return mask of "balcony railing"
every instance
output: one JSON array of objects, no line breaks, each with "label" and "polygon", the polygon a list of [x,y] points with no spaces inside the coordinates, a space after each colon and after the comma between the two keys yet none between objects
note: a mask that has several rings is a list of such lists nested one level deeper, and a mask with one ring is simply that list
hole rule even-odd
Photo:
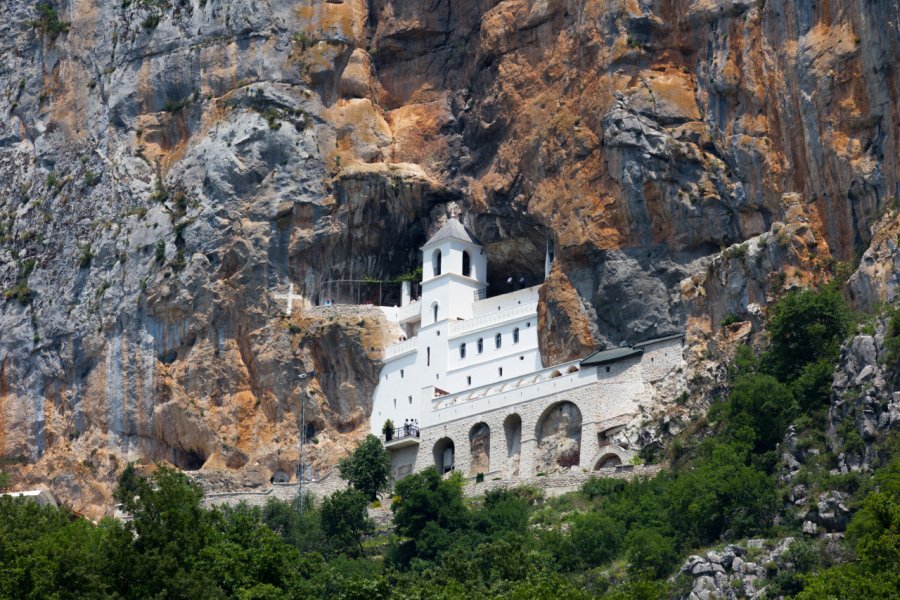
[{"label": "balcony railing", "polygon": [[482,300],[486,298],[487,296],[487,287],[476,290],[475,290],[473,294],[474,296],[474,300]]},{"label": "balcony railing", "polygon": [[386,443],[407,438],[420,438],[420,431],[418,425],[404,425],[400,427],[394,428],[389,434],[383,435],[383,441]]}]

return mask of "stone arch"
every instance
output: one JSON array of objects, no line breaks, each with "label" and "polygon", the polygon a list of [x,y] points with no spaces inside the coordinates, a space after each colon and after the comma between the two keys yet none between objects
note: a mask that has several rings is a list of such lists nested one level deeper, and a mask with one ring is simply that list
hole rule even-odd
[{"label": "stone arch", "polygon": [[503,424],[506,441],[507,451],[508,474],[512,476],[518,476],[521,452],[522,422],[520,415],[514,413],[507,416]]},{"label": "stone arch", "polygon": [[559,377],[563,374],[558,370],[554,370],[550,375],[551,380],[553,378],[555,378]]},{"label": "stone arch", "polygon": [[593,470],[597,470],[613,468],[622,465],[621,457],[614,453],[607,453],[600,457],[594,466]]},{"label": "stone arch", "polygon": [[606,445],[601,447],[597,454],[593,457],[589,464],[591,465],[593,470],[609,469],[626,464],[630,459],[631,453],[616,445]]},{"label": "stone arch", "polygon": [[276,470],[272,477],[272,483],[286,483],[290,482],[290,475],[282,470]]},{"label": "stone arch", "polygon": [[470,452],[470,475],[476,475],[480,473],[487,473],[490,469],[490,428],[485,422],[479,422],[472,427],[469,432]]},{"label": "stone arch", "polygon": [[564,400],[553,404],[545,410],[537,422],[535,433],[536,445],[535,465],[537,472],[550,472],[563,468],[580,465],[582,422],[581,410],[571,401]]},{"label": "stone arch", "polygon": [[452,471],[455,467],[455,446],[453,440],[447,437],[438,440],[433,447],[433,455],[435,466],[439,473],[442,474]]}]

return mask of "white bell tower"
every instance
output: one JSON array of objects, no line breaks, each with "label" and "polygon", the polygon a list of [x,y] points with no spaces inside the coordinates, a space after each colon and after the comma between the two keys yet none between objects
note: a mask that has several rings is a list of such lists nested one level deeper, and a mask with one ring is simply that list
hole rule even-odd
[{"label": "white bell tower", "polygon": [[423,247],[422,314],[422,328],[446,320],[466,319],[472,317],[472,305],[478,292],[486,287],[487,261],[481,243],[455,218],[451,218]]}]

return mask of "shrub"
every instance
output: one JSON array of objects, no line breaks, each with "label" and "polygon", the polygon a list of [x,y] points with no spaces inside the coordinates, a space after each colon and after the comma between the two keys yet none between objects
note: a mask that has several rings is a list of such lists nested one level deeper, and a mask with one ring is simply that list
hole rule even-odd
[{"label": "shrub", "polygon": [[85,268],[89,266],[94,255],[89,245],[85,245],[81,250],[78,263],[80,268]]},{"label": "shrub", "polygon": [[161,264],[165,261],[165,256],[166,244],[164,240],[159,240],[156,245],[155,250],[155,258],[157,263]]},{"label": "shrub", "polygon": [[732,313],[727,313],[721,321],[720,326],[724,328],[736,323],[740,322],[739,318],[736,314]]},{"label": "shrub", "polygon": [[37,3],[36,7],[37,17],[30,22],[31,26],[43,33],[53,40],[60,34],[69,31],[71,24],[60,19],[56,9],[49,1],[44,0]]}]

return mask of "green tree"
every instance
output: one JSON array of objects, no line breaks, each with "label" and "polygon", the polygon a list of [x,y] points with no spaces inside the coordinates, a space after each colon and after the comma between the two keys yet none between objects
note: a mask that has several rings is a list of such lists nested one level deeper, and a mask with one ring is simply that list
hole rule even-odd
[{"label": "green tree", "polygon": [[361,492],[370,500],[377,500],[378,494],[389,489],[391,469],[391,461],[390,456],[376,436],[369,434],[357,447],[351,456],[341,460],[338,465],[338,469],[342,478],[349,482],[352,487]]},{"label": "green tree", "polygon": [[304,499],[302,511],[298,510],[293,503],[281,501],[271,497],[262,508],[262,519],[265,524],[288,543],[296,547],[302,552],[322,552],[324,548],[324,541],[320,517],[320,512],[316,507],[314,498],[308,494]]},{"label": "green tree", "polygon": [[353,489],[337,491],[323,500],[321,508],[321,520],[323,532],[333,553],[351,556],[359,556],[363,553],[362,542],[363,536],[371,533],[374,529],[374,523],[368,516],[367,508],[368,502],[363,492]]},{"label": "green tree", "polygon": [[793,380],[806,364],[824,359],[833,364],[838,357],[840,344],[849,329],[850,313],[837,286],[828,286],[820,291],[807,290],[790,292],[773,306],[767,324],[770,340],[770,345],[763,359],[764,368],[781,381]]},{"label": "green tree", "polygon": [[629,571],[635,575],[644,574],[650,574],[652,579],[660,579],[668,575],[676,565],[679,559],[675,540],[662,534],[655,530],[644,528],[633,528],[628,534],[625,540],[626,554],[629,561]]},{"label": "green tree", "polygon": [[577,549],[578,562],[587,567],[594,567],[605,563],[611,560],[618,554],[622,540],[626,534],[625,524],[602,513],[589,512],[575,516],[571,523],[569,533],[572,548]]},{"label": "green tree", "polygon": [[738,377],[734,384],[727,403],[724,408],[727,424],[727,428],[734,437],[741,438],[747,437],[744,432],[749,430],[752,443],[756,452],[772,451],[782,439],[795,411],[793,399],[788,389],[772,376],[761,374],[751,374]]}]

